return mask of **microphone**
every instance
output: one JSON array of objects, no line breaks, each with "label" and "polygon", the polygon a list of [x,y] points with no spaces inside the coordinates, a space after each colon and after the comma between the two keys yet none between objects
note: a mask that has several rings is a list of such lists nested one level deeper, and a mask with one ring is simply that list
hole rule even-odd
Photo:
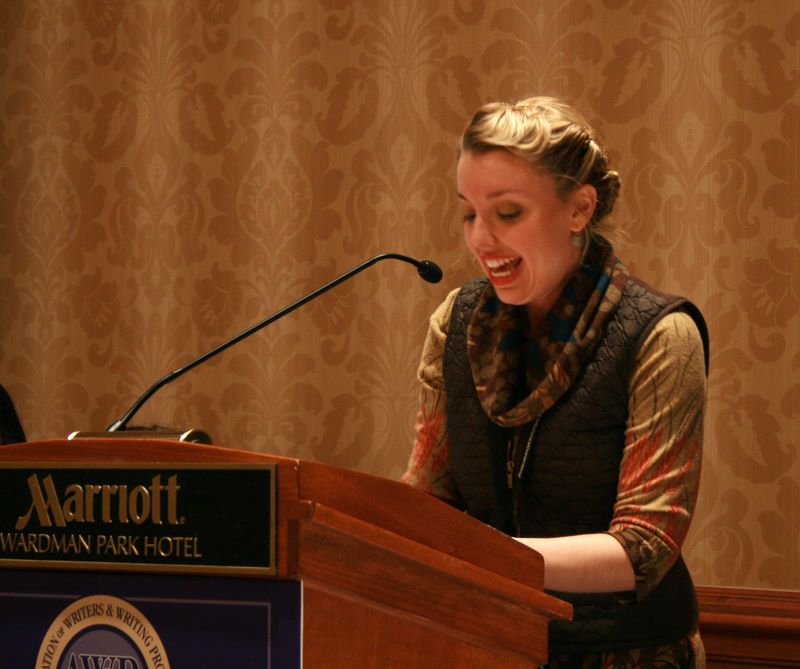
[{"label": "microphone", "polygon": [[150,397],[162,387],[170,383],[197,366],[227,349],[247,337],[270,324],[378,262],[389,259],[400,260],[416,266],[418,273],[427,283],[438,283],[442,279],[443,273],[440,267],[430,260],[417,260],[408,256],[395,253],[386,253],[375,256],[320,287],[286,307],[257,323],[188,363],[164,376],[151,386],[131,407],[124,416],[108,427],[106,432],[124,431],[128,423],[134,415]]},{"label": "microphone", "polygon": [[[422,261],[413,261],[417,266],[418,273],[426,282],[433,283],[439,283],[443,277],[443,271],[438,265],[429,260],[424,260]],[[408,260],[413,260],[409,258]]]}]

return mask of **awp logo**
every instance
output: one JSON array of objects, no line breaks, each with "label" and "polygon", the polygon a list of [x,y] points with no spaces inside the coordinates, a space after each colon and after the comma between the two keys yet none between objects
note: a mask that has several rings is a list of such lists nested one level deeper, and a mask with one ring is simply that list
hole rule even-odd
[{"label": "awp logo", "polygon": [[79,599],[68,606],[52,623],[43,640],[36,660],[35,669],[171,669],[160,638],[145,616],[128,602],[112,596],[97,595]]},{"label": "awp logo", "polygon": [[143,666],[138,659],[130,656],[103,655],[83,654],[73,653],[69,658],[67,665],[70,669],[139,669]]}]

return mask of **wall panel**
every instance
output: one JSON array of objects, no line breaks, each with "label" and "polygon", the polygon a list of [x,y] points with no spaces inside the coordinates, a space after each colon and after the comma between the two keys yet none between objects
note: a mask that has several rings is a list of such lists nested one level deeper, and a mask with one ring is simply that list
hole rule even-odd
[{"label": "wall panel", "polygon": [[605,135],[625,185],[616,218],[626,233],[618,251],[643,278],[696,300],[711,324],[712,352],[704,480],[698,513],[686,550],[691,569],[702,584],[795,589],[800,588],[800,467],[798,459],[800,196],[797,146],[800,123],[800,11],[793,1],[600,0],[404,2],[280,0],[247,2],[31,0],[0,5],[0,380],[15,399],[30,438],[59,437],[74,429],[103,429],[155,379],[373,254],[391,250],[434,259],[446,269],[445,283],[429,287],[404,265],[377,266],[161,392],[137,417],[142,422],[204,428],[221,444],[310,458],[394,477],[400,476],[410,447],[416,400],[415,370],[428,315],[447,292],[476,271],[463,252],[453,182],[455,141],[469,113],[484,100],[552,92],[573,101]]}]

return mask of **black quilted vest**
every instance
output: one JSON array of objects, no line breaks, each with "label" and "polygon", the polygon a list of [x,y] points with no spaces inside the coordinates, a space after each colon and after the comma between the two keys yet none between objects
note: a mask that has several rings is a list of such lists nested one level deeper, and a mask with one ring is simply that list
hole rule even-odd
[{"label": "black quilted vest", "polygon": [[[612,518],[627,419],[628,383],[638,348],[659,318],[678,309],[691,314],[701,333],[708,363],[708,340],[705,322],[696,307],[682,298],[659,293],[636,279],[630,279],[595,354],[565,395],[541,417],[528,458],[520,472],[525,447],[518,448],[515,458],[513,492],[507,487],[507,444],[513,432],[489,421],[476,394],[466,347],[468,321],[486,285],[486,278],[467,282],[456,299],[451,317],[444,359],[448,448],[453,475],[465,509],[475,517],[513,536],[553,537],[606,531]],[[551,652],[586,652],[650,646],[679,640],[695,630],[698,619],[697,595],[681,556],[660,583],[642,602],[630,603],[630,598],[607,594],[550,593],[574,605],[573,621],[553,621],[550,626]],[[521,446],[527,441],[532,425],[521,427]]]}]

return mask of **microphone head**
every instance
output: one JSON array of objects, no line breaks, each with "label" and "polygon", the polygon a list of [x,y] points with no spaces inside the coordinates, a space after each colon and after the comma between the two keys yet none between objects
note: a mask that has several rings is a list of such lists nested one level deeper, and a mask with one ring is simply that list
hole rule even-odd
[{"label": "microphone head", "polygon": [[439,283],[443,277],[443,271],[437,264],[429,260],[423,260],[419,262],[418,269],[419,275],[426,281],[430,283]]}]

